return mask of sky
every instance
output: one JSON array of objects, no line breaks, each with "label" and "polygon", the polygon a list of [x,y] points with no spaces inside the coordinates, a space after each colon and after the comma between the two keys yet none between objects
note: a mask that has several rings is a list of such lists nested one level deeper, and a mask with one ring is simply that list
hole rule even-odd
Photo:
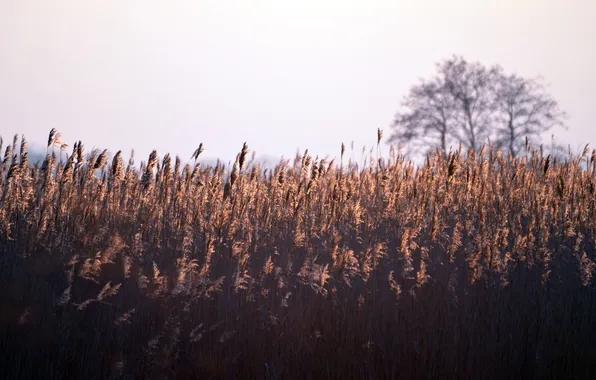
[{"label": "sky", "polygon": [[435,74],[435,64],[455,54],[487,65],[500,64],[505,71],[529,77],[543,75],[549,92],[569,115],[569,131],[553,130],[558,141],[580,150],[587,142],[596,149],[596,22],[596,1],[592,0],[340,0],[230,0],[0,0],[0,135],[10,141],[15,133],[24,134],[32,145],[44,146],[50,128],[59,129],[66,144],[82,140],[86,147],[123,151],[125,158],[134,147],[136,160],[145,159],[152,149],[188,159],[202,141],[206,156],[233,160],[244,142],[260,156],[293,158],[299,148],[319,156],[338,156],[342,141],[349,147],[352,140],[358,148],[375,146],[379,127],[389,136],[392,118],[412,85]]}]

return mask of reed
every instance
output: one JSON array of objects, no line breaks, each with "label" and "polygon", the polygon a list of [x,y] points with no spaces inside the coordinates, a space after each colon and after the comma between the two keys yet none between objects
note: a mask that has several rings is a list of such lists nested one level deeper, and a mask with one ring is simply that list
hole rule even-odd
[{"label": "reed", "polygon": [[106,150],[86,153],[80,140],[63,162],[50,147],[61,144],[59,131],[50,131],[47,156],[40,166],[28,163],[26,138],[16,136],[0,164],[0,347],[5,365],[0,366],[0,378],[135,378],[158,379],[219,378],[316,379],[320,378],[409,379],[593,378],[596,373],[593,344],[596,339],[596,288],[594,284],[596,233],[596,151],[585,148],[582,154],[557,163],[534,149],[516,159],[486,146],[479,151],[434,152],[418,167],[391,148],[389,158],[380,157],[382,130],[378,130],[377,155],[359,166],[352,158],[344,167],[344,143],[339,167],[308,154],[298,155],[292,165],[283,160],[271,172],[247,161],[248,147],[245,142],[233,166],[202,167],[196,160],[203,150],[202,143],[186,165],[166,154],[161,161],[156,150],[136,169],[132,153],[126,168],[120,150],[109,164]]}]

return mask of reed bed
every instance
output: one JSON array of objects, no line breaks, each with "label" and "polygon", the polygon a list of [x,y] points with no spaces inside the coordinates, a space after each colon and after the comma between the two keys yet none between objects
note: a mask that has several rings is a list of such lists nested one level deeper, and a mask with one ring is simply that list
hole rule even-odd
[{"label": "reed bed", "polygon": [[194,152],[189,163],[153,152],[138,167],[119,152],[108,162],[106,150],[86,152],[81,141],[75,144],[71,154],[62,154],[58,131],[51,130],[45,162],[35,166],[29,163],[25,138],[14,137],[0,165],[0,378],[180,379],[592,379],[596,374],[596,288],[594,284],[596,223],[596,149],[558,163],[527,145],[527,154],[515,159],[491,148],[430,154],[418,167],[391,148],[387,158],[372,154],[360,165],[344,156],[343,143],[339,161],[314,158],[306,152],[265,171],[249,161],[246,143],[232,166],[203,167],[197,162],[203,146]]}]

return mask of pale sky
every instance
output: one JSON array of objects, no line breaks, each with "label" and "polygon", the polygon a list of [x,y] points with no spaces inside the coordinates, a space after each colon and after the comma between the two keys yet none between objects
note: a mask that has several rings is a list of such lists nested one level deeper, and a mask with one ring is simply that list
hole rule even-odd
[{"label": "pale sky", "polygon": [[15,133],[24,133],[28,140],[43,145],[51,128],[56,127],[67,144],[82,139],[87,148],[122,149],[126,158],[131,148],[135,148],[137,162],[145,160],[152,148],[162,157],[167,151],[187,160],[200,142],[204,143],[206,156],[232,160],[245,142],[259,155],[292,158],[298,148],[319,156],[338,155],[341,144],[372,147],[379,127],[389,136],[389,126],[402,98],[419,79],[434,76],[436,63],[457,54],[486,65],[499,64],[507,71],[524,76],[542,75],[550,86],[549,91],[569,115],[569,131],[554,131],[561,141],[577,148],[587,143],[596,148],[596,0],[411,0],[393,1],[257,0],[0,0],[0,135],[10,141]]}]

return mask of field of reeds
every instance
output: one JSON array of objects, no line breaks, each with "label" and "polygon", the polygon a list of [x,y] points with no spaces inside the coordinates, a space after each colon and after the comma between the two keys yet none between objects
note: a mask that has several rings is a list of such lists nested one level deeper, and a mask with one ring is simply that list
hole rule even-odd
[{"label": "field of reeds", "polygon": [[593,379],[596,375],[596,263],[596,151],[585,151],[560,163],[528,146],[526,155],[515,159],[493,149],[432,154],[418,167],[391,149],[386,158],[377,153],[358,165],[343,153],[335,163],[311,157],[307,152],[266,171],[251,163],[246,144],[232,166],[203,167],[197,163],[199,148],[186,165],[168,155],[159,158],[156,152],[138,166],[118,152],[109,163],[106,151],[86,151],[79,141],[68,156],[55,147],[58,135],[54,129],[49,136],[47,157],[41,164],[29,164],[25,139],[14,138],[0,165],[0,379],[577,379]]}]

